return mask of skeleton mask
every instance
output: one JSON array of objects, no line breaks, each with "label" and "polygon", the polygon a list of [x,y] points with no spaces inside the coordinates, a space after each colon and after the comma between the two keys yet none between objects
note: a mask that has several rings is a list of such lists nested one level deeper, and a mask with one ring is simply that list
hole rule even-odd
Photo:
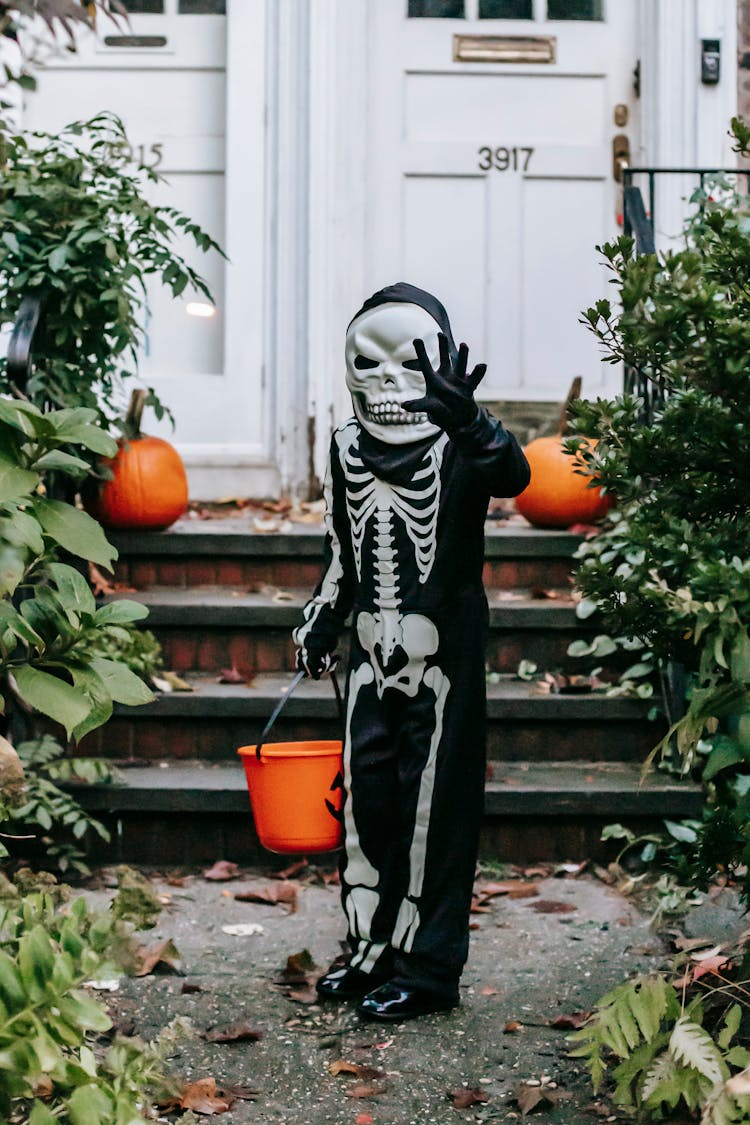
[{"label": "skeleton mask", "polygon": [[402,409],[401,403],[422,397],[425,393],[425,381],[416,359],[413,341],[421,337],[433,368],[439,364],[438,323],[426,310],[418,305],[404,302],[388,302],[362,313],[351,323],[347,332],[345,352],[347,372],[346,381],[352,397],[355,415],[362,426],[375,438],[392,445],[401,445],[436,435],[440,429],[423,413],[410,413]]}]

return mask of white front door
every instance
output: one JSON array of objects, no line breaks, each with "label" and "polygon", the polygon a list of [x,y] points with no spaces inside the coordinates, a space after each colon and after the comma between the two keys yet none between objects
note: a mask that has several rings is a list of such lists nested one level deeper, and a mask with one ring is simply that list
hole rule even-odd
[{"label": "white front door", "polygon": [[556,400],[563,397],[573,375],[584,375],[584,392],[589,398],[617,384],[618,373],[600,362],[595,341],[578,322],[580,311],[606,292],[606,279],[594,246],[619,233],[620,191],[613,175],[613,138],[624,134],[637,151],[635,92],[637,0],[380,0],[369,4],[368,254],[366,274],[370,290],[397,280],[407,280],[438,294],[449,311],[456,337],[469,343],[475,361],[487,361],[488,373],[481,392],[484,399]]},{"label": "white front door", "polygon": [[[140,373],[176,415],[174,440],[195,472],[198,496],[209,494],[197,470],[225,465],[227,472],[219,490],[240,495],[247,482],[237,478],[237,468],[268,461],[270,454],[262,386],[263,340],[264,15],[262,4],[228,0],[123,0],[130,19],[118,25],[100,15],[96,35],[82,35],[76,55],[54,54],[41,74],[37,91],[29,100],[25,125],[53,132],[69,122],[111,109],[125,121],[134,162],[153,166],[165,180],[152,191],[154,199],[185,212],[211,234],[229,253],[229,265],[216,253],[203,254],[188,240],[176,238],[174,245],[206,279],[216,301],[213,309],[200,294],[186,292],[176,301],[165,287],[151,284]],[[169,430],[149,420],[148,429],[168,436]]]}]

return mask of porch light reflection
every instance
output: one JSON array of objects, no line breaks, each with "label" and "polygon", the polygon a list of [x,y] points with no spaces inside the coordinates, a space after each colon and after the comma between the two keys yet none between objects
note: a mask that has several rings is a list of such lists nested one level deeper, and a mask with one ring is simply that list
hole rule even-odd
[{"label": "porch light reflection", "polygon": [[210,318],[215,316],[217,311],[215,306],[206,302],[188,302],[185,307],[185,310],[188,315],[201,318]]}]

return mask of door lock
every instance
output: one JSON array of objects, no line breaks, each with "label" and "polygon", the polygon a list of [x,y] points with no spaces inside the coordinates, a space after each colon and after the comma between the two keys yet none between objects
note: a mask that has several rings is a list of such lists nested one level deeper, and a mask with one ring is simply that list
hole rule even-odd
[{"label": "door lock", "polygon": [[628,136],[624,134],[618,134],[613,137],[612,144],[612,174],[614,179],[617,183],[621,183],[623,179],[623,170],[630,164],[630,144]]}]

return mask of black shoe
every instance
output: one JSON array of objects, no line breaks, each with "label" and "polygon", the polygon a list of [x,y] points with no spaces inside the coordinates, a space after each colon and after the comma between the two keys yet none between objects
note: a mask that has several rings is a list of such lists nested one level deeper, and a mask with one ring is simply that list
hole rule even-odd
[{"label": "black shoe", "polygon": [[395,1022],[414,1018],[431,1013],[449,1010],[457,1006],[459,1002],[458,997],[451,997],[437,994],[433,992],[402,987],[390,981],[377,988],[366,995],[357,1009],[360,1014],[369,1019],[387,1022]]},{"label": "black shoe", "polygon": [[355,999],[359,1000],[373,990],[383,980],[383,976],[377,976],[345,965],[336,969],[331,969],[316,982],[316,990],[322,998],[344,1001]]}]

